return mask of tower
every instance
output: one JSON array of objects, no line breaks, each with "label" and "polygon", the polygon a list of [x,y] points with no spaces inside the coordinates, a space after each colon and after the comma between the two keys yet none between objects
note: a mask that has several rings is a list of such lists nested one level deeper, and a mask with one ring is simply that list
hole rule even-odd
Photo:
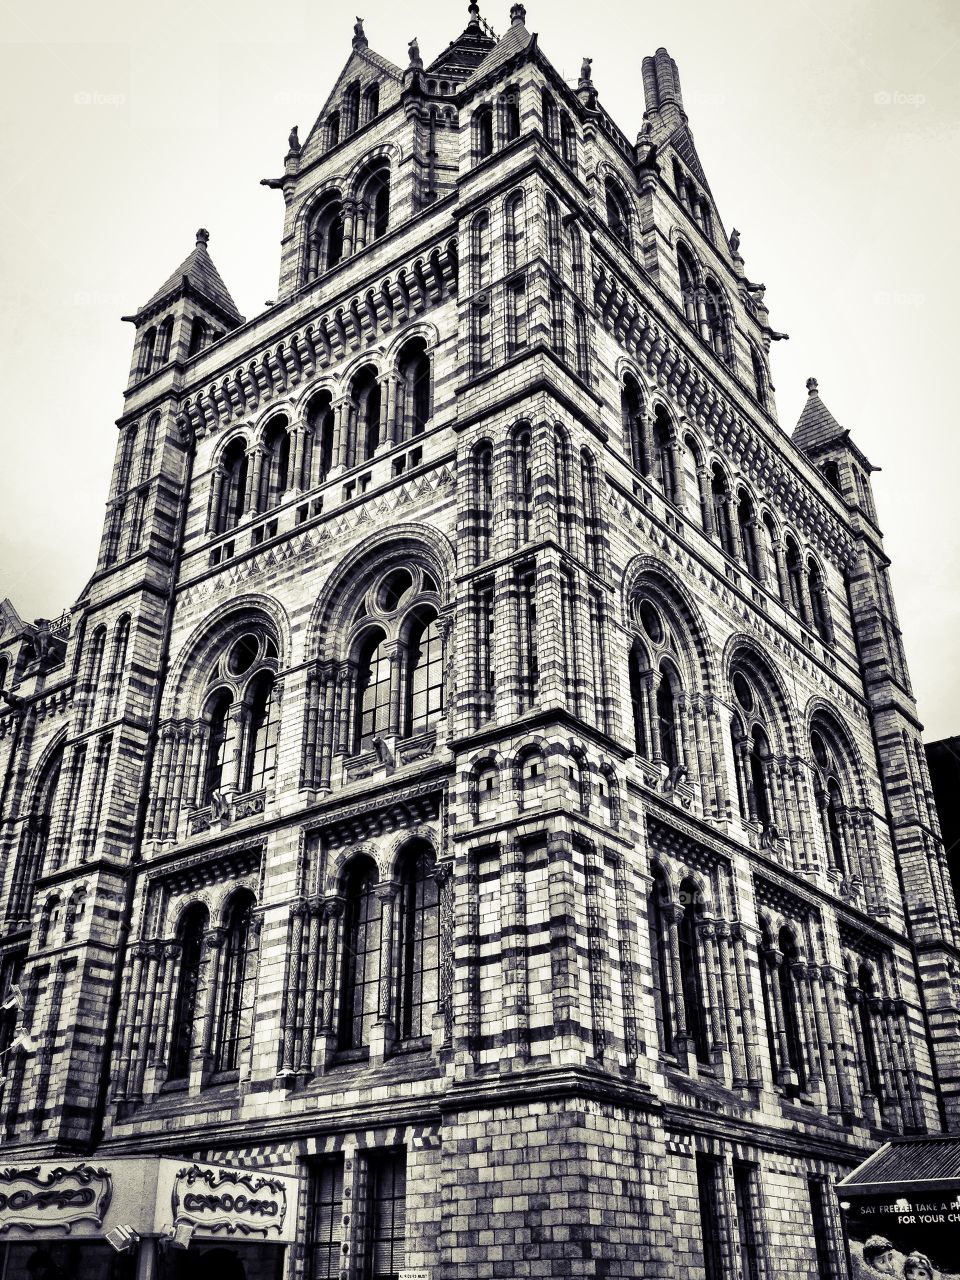
[{"label": "tower", "polygon": [[[644,125],[633,143],[604,109],[590,58],[569,86],[544,55],[519,3],[498,37],[470,3],[466,29],[430,63],[413,40],[402,66],[374,52],[359,18],[344,69],[303,142],[292,129],[280,174],[264,183],[284,199],[278,302],[245,322],[210,259],[207,235],[140,312],[100,563],[67,622],[44,624],[46,664],[16,656],[38,639],[8,605],[1,640],[14,701],[0,716],[7,918],[0,972],[14,998],[0,1045],[17,1065],[3,1098],[11,1177],[46,1155],[95,1156],[93,1176],[142,1179],[141,1274],[173,1265],[155,1242],[171,1219],[212,1274],[229,1253],[248,1277],[435,1275],[637,1277],[847,1273],[832,1182],[889,1134],[935,1132],[954,1120],[956,914],[915,748],[919,734],[868,488],[870,465],[820,402],[815,385],[792,439],[778,425],[768,358],[779,333],[713,198],[684,109],[678,69],[664,48],[643,61]],[[23,1262],[26,1227],[2,1246]],[[110,1209],[81,1245],[102,1244]]]}]

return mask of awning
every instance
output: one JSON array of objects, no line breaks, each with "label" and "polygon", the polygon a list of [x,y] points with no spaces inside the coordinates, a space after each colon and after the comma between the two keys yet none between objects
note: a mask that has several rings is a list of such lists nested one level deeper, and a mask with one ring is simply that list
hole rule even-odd
[{"label": "awning", "polygon": [[916,1193],[960,1191],[960,1136],[926,1136],[911,1138],[899,1138],[888,1141],[852,1172],[837,1183],[837,1192],[841,1199],[868,1196],[911,1190]]}]

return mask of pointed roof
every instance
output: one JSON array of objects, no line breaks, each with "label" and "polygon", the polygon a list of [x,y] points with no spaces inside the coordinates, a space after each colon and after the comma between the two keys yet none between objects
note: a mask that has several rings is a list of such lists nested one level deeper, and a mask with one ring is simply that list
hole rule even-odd
[{"label": "pointed roof", "polygon": [[187,284],[192,290],[214,306],[219,311],[241,323],[242,319],[237,307],[210,256],[208,250],[209,232],[201,227],[197,232],[195,248],[140,310],[146,311]]},{"label": "pointed roof", "polygon": [[528,48],[537,38],[525,28],[525,7],[521,4],[514,4],[511,13],[511,25],[505,34],[486,55],[471,77],[469,83],[479,80],[509,61],[515,56]]},{"label": "pointed roof", "polygon": [[470,21],[461,35],[425,69],[428,74],[470,78],[495,46],[496,40],[491,30],[481,17],[477,0],[471,0],[469,7]]},{"label": "pointed roof", "polygon": [[809,378],[806,383],[808,398],[792,436],[793,441],[798,447],[806,452],[814,451],[821,446],[844,437],[848,434],[835,418],[820,398],[818,384],[816,378]]}]

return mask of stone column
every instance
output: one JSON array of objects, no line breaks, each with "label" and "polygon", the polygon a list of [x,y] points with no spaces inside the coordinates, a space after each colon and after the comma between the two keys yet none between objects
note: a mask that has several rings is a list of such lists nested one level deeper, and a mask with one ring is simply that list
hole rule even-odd
[{"label": "stone column", "polygon": [[303,1018],[298,1073],[308,1078],[313,1072],[313,1054],[316,1031],[316,1015],[321,939],[321,905],[314,902],[306,905],[306,963]]},{"label": "stone column", "polygon": [[154,1033],[153,1022],[153,1011],[157,993],[161,948],[159,943],[148,943],[144,949],[146,961],[143,982],[143,997],[136,1015],[140,1030],[140,1037],[138,1050],[131,1074],[130,1086],[127,1096],[133,1100],[142,1098],[144,1079],[147,1063],[149,1041]]},{"label": "stone column", "polygon": [[224,483],[226,474],[222,466],[218,466],[213,469],[211,477],[211,494],[207,522],[207,534],[219,532],[219,519]]},{"label": "stone column", "polygon": [[822,965],[820,971],[826,1002],[826,1007],[834,1058],[841,1111],[849,1116],[853,1114],[853,1096],[846,1062],[844,1058],[844,1046],[841,1032],[839,1012],[837,1006],[837,975],[829,965]]},{"label": "stone column", "polygon": [[770,998],[769,1002],[774,1016],[774,1038],[777,1046],[778,1062],[775,1066],[776,1072],[776,1082],[782,1085],[796,1085],[798,1081],[795,1073],[790,1064],[789,1043],[786,1030],[779,979],[779,971],[784,959],[783,953],[775,948],[767,948],[762,954],[768,968],[768,990]]},{"label": "stone column", "polygon": [[829,1021],[824,995],[822,970],[817,965],[809,965],[806,970],[812,997],[816,1027],[827,1097],[827,1107],[830,1115],[840,1115],[841,1107],[838,1080],[838,1066],[839,1054]]},{"label": "stone column", "polygon": [[216,1028],[216,999],[220,966],[220,954],[226,931],[219,926],[208,930],[204,936],[203,949],[204,998],[200,1022],[201,1036],[194,1038],[191,1055],[193,1059],[190,1074],[190,1092],[198,1090],[207,1071],[212,1070],[213,1045]]},{"label": "stone column", "polygon": [[715,926],[720,972],[720,982],[726,1023],[727,1039],[730,1055],[732,1082],[736,1087],[745,1083],[743,1063],[736,1023],[736,1010],[738,1002],[730,960],[731,928],[727,921],[716,921]]},{"label": "stone column", "polygon": [[341,897],[324,900],[322,908],[323,949],[322,966],[322,993],[319,1042],[316,1063],[316,1070],[325,1070],[336,1048],[337,1039],[336,1018],[336,998],[341,921],[344,915],[345,903]]},{"label": "stone column", "polygon": [[744,926],[736,921],[731,927],[731,935],[733,944],[738,1000],[744,1036],[745,1061],[748,1083],[754,1087],[760,1084],[760,1071],[757,1053],[756,1028],[753,1016],[746,962],[745,948],[746,938]]},{"label": "stone column", "polygon": [[304,902],[297,902],[292,907],[289,919],[288,936],[288,974],[283,996],[280,1055],[278,1074],[281,1078],[294,1076],[296,1068],[296,1018],[302,967],[302,946],[304,917],[306,908]]},{"label": "stone column", "polygon": [[671,903],[663,905],[662,914],[668,926],[669,955],[672,979],[672,993],[662,993],[664,1023],[668,1024],[672,1012],[673,1033],[670,1037],[677,1060],[683,1068],[687,1065],[689,1054],[689,1040],[683,992],[682,970],[679,943],[679,926],[684,916],[684,908],[678,904]]}]

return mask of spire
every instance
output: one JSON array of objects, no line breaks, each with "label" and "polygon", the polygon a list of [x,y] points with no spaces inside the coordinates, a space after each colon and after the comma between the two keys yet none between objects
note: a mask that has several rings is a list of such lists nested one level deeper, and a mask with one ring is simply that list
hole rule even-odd
[{"label": "spire", "polygon": [[235,324],[241,322],[242,318],[208,251],[210,232],[202,227],[197,230],[195,248],[141,309],[142,313],[179,292],[189,289],[202,298]]},{"label": "spire", "polygon": [[481,16],[478,0],[470,0],[468,7],[468,25],[458,38],[449,45],[426,70],[432,75],[448,75],[458,80],[470,77],[494,47],[496,41],[488,25]]},{"label": "spire", "polygon": [[794,443],[805,452],[813,451],[826,444],[843,438],[847,433],[820,399],[818,379],[811,377],[806,382],[808,397],[792,436]]}]

